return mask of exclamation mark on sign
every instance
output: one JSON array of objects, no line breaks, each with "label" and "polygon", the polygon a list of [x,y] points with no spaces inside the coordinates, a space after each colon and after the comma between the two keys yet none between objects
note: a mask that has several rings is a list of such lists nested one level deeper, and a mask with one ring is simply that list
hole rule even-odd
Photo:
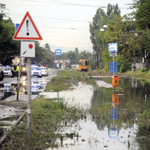
[{"label": "exclamation mark on sign", "polygon": [[27,33],[27,36],[29,36],[29,20],[26,20]]}]

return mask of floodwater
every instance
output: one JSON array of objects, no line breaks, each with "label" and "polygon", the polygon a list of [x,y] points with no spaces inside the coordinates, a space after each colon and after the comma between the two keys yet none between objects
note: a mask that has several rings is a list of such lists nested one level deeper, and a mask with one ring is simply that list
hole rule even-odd
[{"label": "floodwater", "polygon": [[[111,85],[111,78],[103,78],[104,82],[102,79],[95,80],[99,86],[99,88],[95,88],[91,85],[89,85],[85,82],[80,82],[76,85],[72,85],[74,86],[68,91],[56,92],[43,92],[39,94],[42,95],[46,98],[63,98],[68,105],[75,106],[84,110],[88,110],[85,116],[76,122],[64,127],[56,133],[63,135],[63,140],[57,139],[56,142],[59,146],[56,148],[52,148],[50,147],[46,150],[71,150],[120,150],[150,150],[150,132],[145,130],[145,124],[141,125],[138,115],[143,111],[144,106],[148,107],[149,105],[150,87],[149,83],[144,80],[137,80],[133,78],[120,78],[118,88],[114,90]],[[150,120],[146,120],[148,126],[150,121]],[[65,136],[69,134],[73,136]]]}]

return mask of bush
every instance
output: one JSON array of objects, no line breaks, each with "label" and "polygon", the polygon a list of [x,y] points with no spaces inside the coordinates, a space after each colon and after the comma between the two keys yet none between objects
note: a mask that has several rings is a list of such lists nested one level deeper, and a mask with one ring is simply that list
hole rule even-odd
[{"label": "bush", "polygon": [[90,75],[89,79],[93,79],[92,75],[91,77]]},{"label": "bush", "polygon": [[142,67],[141,72],[146,72],[146,70],[147,69],[143,68]]}]

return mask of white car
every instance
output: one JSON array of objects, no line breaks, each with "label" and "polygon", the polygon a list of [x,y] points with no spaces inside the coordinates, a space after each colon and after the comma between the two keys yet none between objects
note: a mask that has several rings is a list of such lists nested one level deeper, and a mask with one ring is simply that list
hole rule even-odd
[{"label": "white car", "polygon": [[10,76],[12,76],[11,67],[4,67],[4,76],[12,77]]},{"label": "white car", "polygon": [[39,81],[32,81],[31,84],[31,92],[33,93],[34,92],[38,92],[39,88],[40,90],[41,84]]},{"label": "white car", "polygon": [[42,75],[48,76],[48,71],[46,67],[39,67],[40,71],[41,69]]},{"label": "white car", "polygon": [[42,77],[42,73],[38,66],[31,66],[31,76],[35,76]]}]

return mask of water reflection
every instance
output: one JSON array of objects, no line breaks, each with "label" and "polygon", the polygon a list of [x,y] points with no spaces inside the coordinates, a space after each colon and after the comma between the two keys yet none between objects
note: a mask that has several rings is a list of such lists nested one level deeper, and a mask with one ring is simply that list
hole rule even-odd
[{"label": "water reflection", "polygon": [[110,115],[110,119],[114,120],[113,121],[113,124],[110,125],[109,134],[109,138],[117,138],[118,136],[117,124],[116,126],[115,123],[115,119],[118,119],[118,108],[115,108],[115,106],[119,105],[119,101],[118,96],[117,94],[112,94],[112,104],[113,108],[111,108]]},{"label": "water reflection", "polygon": [[[87,115],[87,119],[81,119],[76,123],[75,134],[79,133],[78,140],[74,138],[75,144],[71,139],[65,139],[67,140],[59,145],[63,146],[58,148],[60,150],[66,147],[64,145],[68,143],[68,148],[79,149],[108,149],[115,150],[126,149],[124,150],[135,149],[142,150],[142,147],[146,141],[143,140],[144,143],[140,143],[137,139],[141,139],[142,137],[137,138],[137,131],[139,131],[138,114],[141,113],[143,103],[147,107],[149,93],[146,91],[150,91],[149,83],[131,78],[123,78],[119,80],[119,88],[116,88],[115,94],[113,90],[110,86],[105,87],[101,84],[98,89],[92,89],[93,95],[91,98],[90,113],[92,115]],[[72,126],[64,129],[63,132],[67,132],[71,130]],[[111,83],[111,79],[105,79],[107,85]],[[71,140],[74,146],[71,148]],[[80,92],[82,93],[82,88],[80,88]],[[80,130],[76,130],[79,126]],[[86,87],[83,86],[85,91]],[[149,148],[150,146],[144,145]],[[100,80],[97,82],[100,83]],[[77,96],[80,93],[78,92]],[[77,100],[80,101],[80,99]]]},{"label": "water reflection", "polygon": [[[2,100],[12,95],[16,95],[17,93],[17,84],[0,84],[0,100]],[[34,79],[31,83],[31,92],[34,96],[34,94],[39,94],[37,93],[41,92],[42,88],[44,90],[48,82],[46,81],[34,81]],[[22,81],[24,82],[20,83],[20,86],[19,95],[27,95],[27,81]]]}]

